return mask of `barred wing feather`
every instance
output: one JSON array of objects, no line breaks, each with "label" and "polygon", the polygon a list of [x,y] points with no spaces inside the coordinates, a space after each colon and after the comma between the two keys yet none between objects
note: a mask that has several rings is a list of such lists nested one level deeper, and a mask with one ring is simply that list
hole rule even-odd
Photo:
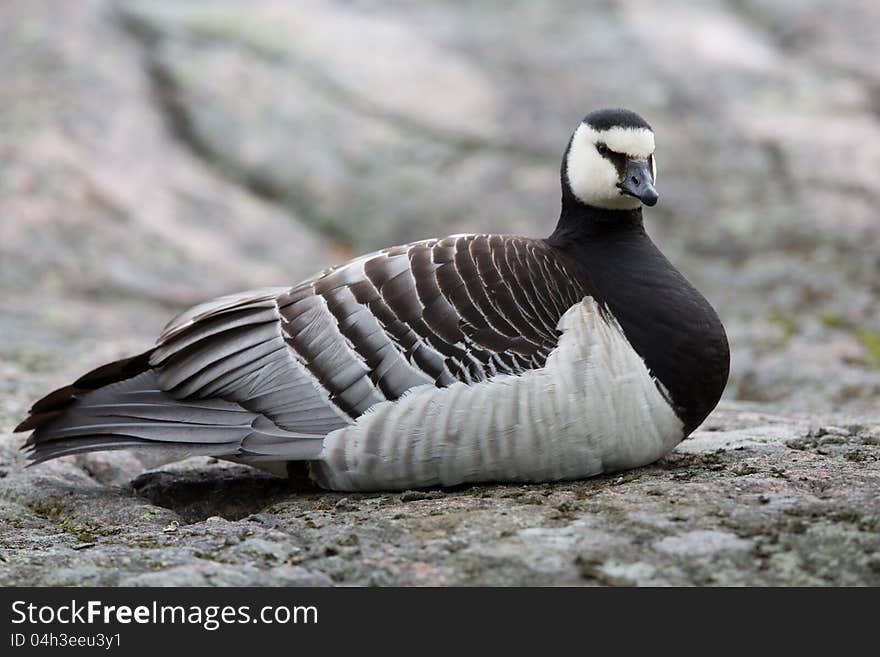
[{"label": "barred wing feather", "polygon": [[172,321],[149,353],[101,368],[37,403],[22,427],[37,429],[29,439],[36,461],[79,451],[155,445],[250,460],[312,459],[320,450],[320,438],[347,425],[377,403],[398,398],[417,386],[446,387],[456,382],[475,383],[499,374],[517,374],[542,366],[558,341],[556,329],[560,317],[586,293],[542,240],[496,235],[461,235],[385,249],[323,272],[291,288],[268,288],[225,297],[192,308]]}]

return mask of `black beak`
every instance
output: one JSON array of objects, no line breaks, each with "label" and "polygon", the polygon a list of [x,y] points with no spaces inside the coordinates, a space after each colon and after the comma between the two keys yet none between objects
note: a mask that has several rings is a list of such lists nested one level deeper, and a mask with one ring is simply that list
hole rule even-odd
[{"label": "black beak", "polygon": [[659,196],[654,187],[650,169],[647,161],[628,160],[626,175],[622,182],[618,183],[618,187],[623,193],[637,198],[643,203],[648,206],[653,206],[657,203]]}]

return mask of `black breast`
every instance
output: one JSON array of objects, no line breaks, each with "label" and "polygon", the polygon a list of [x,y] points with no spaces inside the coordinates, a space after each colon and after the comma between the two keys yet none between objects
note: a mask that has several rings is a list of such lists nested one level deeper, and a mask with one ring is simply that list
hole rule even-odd
[{"label": "black breast", "polygon": [[710,304],[663,255],[641,228],[641,211],[632,213],[633,220],[594,225],[587,230],[557,232],[550,239],[586,280],[585,287],[595,291],[596,299],[605,304],[620,324],[631,345],[641,355],[650,371],[667,390],[688,434],[700,425],[717,404],[726,385],[729,371],[729,350],[726,334],[719,318]]}]

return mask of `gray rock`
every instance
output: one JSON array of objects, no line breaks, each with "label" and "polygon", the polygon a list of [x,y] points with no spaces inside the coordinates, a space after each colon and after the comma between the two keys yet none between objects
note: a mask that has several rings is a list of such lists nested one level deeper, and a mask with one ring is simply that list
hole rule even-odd
[{"label": "gray rock", "polygon": [[671,555],[686,557],[712,555],[720,552],[749,550],[752,546],[752,542],[738,537],[734,534],[713,530],[696,530],[680,534],[665,537],[654,543],[654,548]]},{"label": "gray rock", "polygon": [[197,562],[156,572],[129,577],[120,582],[121,586],[167,587],[198,586],[315,586],[329,585],[331,581],[325,576],[317,575],[297,566],[281,566],[266,572],[259,571],[247,565],[223,565],[207,562]]},{"label": "gray rock", "polygon": [[[878,534],[880,511],[876,488],[880,445],[871,439],[880,426],[842,416],[773,415],[751,405],[722,406],[709,425],[657,464],[630,472],[581,481],[529,486],[474,486],[410,499],[407,495],[360,494],[347,496],[305,487],[237,466],[201,459],[151,472],[127,487],[95,482],[70,457],[25,471],[21,455],[5,447],[0,464],[8,473],[0,482],[0,585],[446,585],[880,585]],[[848,442],[828,445],[764,439],[770,425],[782,437],[798,434],[806,441],[815,441],[816,427],[848,427]],[[756,440],[742,440],[752,430]]]}]

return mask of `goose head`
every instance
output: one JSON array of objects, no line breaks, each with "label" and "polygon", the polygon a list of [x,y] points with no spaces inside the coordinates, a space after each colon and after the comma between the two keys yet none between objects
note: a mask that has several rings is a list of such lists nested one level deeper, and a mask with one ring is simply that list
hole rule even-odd
[{"label": "goose head", "polygon": [[618,108],[595,110],[586,115],[573,134],[563,160],[562,169],[563,193],[586,205],[610,210],[633,210],[644,204],[650,206],[657,204],[658,194],[655,188],[656,172],[654,134],[650,126],[641,116],[629,110]]}]

